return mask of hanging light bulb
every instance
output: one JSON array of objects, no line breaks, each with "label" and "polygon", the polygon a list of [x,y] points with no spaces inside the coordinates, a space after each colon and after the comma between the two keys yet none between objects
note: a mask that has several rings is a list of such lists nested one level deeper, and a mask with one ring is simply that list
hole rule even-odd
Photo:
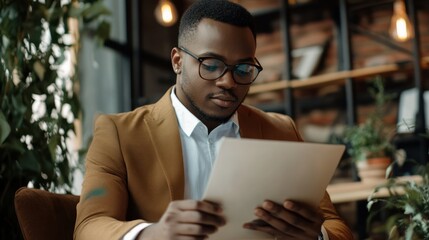
[{"label": "hanging light bulb", "polygon": [[402,42],[406,41],[412,38],[413,36],[413,27],[406,13],[405,6],[405,4],[403,0],[396,0],[394,3],[394,12],[391,20],[390,33],[393,38],[397,41]]},{"label": "hanging light bulb", "polygon": [[160,0],[156,8],[155,9],[155,16],[158,22],[163,26],[169,27],[170,26],[174,25],[177,21],[177,13],[176,9],[174,5],[171,1],[167,0]]}]

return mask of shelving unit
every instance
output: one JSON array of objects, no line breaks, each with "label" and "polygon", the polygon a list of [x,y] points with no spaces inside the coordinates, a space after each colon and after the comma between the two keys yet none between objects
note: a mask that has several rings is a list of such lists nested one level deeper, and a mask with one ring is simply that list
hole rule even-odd
[{"label": "shelving unit", "polygon": [[[393,0],[380,1],[371,3],[359,1],[347,0],[333,0],[321,2],[317,1],[290,6],[287,0],[281,0],[281,5],[277,10],[272,8],[255,11],[256,17],[266,20],[270,17],[279,17],[281,29],[283,47],[285,59],[283,65],[283,80],[273,82],[257,84],[253,85],[249,91],[249,95],[274,91],[283,91],[284,99],[282,105],[285,113],[294,118],[296,117],[296,99],[293,94],[297,90],[315,89],[331,85],[338,85],[344,87],[345,97],[345,102],[346,120],[348,125],[355,125],[357,122],[355,87],[357,81],[378,75],[389,75],[398,72],[406,71],[414,76],[414,85],[418,91],[418,111],[416,115],[416,126],[415,134],[417,138],[422,138],[417,136],[426,131],[424,110],[423,93],[422,69],[429,69],[429,57],[422,58],[420,51],[420,36],[418,31],[415,31],[414,38],[411,45],[411,50],[401,49],[404,53],[412,54],[411,58],[411,62],[401,63],[394,63],[386,65],[353,69],[353,57],[351,53],[351,36],[349,24],[350,14],[350,10],[357,10],[361,11],[372,8],[378,5],[393,4]],[[291,39],[290,26],[291,28],[291,16],[297,12],[301,14],[306,11],[314,11],[314,8],[321,9],[329,9],[334,16],[335,27],[337,31],[338,55],[339,63],[337,67],[339,71],[314,76],[307,79],[294,79],[292,72]],[[406,0],[407,4],[408,13],[414,29],[419,29],[419,23],[417,18],[415,2],[419,0]],[[420,140],[420,149],[419,158],[421,162],[427,162],[428,154],[426,141]],[[386,44],[395,50],[401,50],[395,43]],[[376,35],[367,31],[360,29],[370,38]],[[375,40],[380,42],[380,38]]]}]

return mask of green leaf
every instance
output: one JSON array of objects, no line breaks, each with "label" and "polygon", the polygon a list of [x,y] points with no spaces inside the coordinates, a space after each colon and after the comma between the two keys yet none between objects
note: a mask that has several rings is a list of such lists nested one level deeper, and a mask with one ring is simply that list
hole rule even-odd
[{"label": "green leaf", "polygon": [[106,21],[102,21],[98,26],[97,30],[96,31],[96,35],[101,41],[101,43],[105,41],[104,40],[109,38],[111,25],[107,22]]},{"label": "green leaf", "polygon": [[52,160],[55,161],[57,155],[56,151],[57,147],[60,143],[60,137],[59,135],[55,135],[50,139],[48,144],[51,157]]},{"label": "green leaf", "polygon": [[19,165],[23,171],[27,171],[35,173],[39,173],[41,170],[40,164],[39,163],[33,151],[27,151],[24,156],[21,157],[18,162],[19,162]]},{"label": "green leaf", "polygon": [[414,214],[415,212],[415,208],[409,204],[406,204],[404,208],[404,213],[407,214]]},{"label": "green leaf", "polygon": [[90,5],[87,9],[86,8],[82,14],[86,22],[90,22],[96,18],[102,15],[107,15],[111,14],[110,10],[104,5],[103,1],[99,1],[92,5]]},{"label": "green leaf", "polygon": [[19,96],[17,97],[13,97],[11,98],[12,106],[16,111],[17,112],[20,114],[24,114],[26,112],[27,106],[25,106],[25,104],[21,101],[23,100],[19,98]]},{"label": "green leaf", "polygon": [[40,26],[32,26],[32,29],[30,29],[30,36],[29,40],[38,48],[42,41],[42,27]]},{"label": "green leaf", "polygon": [[8,124],[7,120],[2,111],[0,111],[0,144],[2,144],[6,139],[9,135],[11,131],[9,123]]},{"label": "green leaf", "polygon": [[55,63],[53,64],[57,65],[61,65],[65,60],[66,59],[64,53],[65,49],[62,48],[61,51],[62,51],[59,57],[55,59]]},{"label": "green leaf", "polygon": [[15,139],[15,140],[8,141],[3,144],[2,147],[5,151],[10,151],[17,152],[21,154],[25,153],[26,149],[24,146],[24,144],[20,142]]},{"label": "green leaf", "polygon": [[63,14],[63,10],[58,2],[59,1],[55,1],[51,6],[48,11],[50,16],[50,22],[55,22],[56,25],[58,21],[64,13]]},{"label": "green leaf", "polygon": [[406,230],[405,237],[406,240],[412,240],[414,233],[414,228],[416,227],[415,223],[411,223],[411,225],[410,223]]}]

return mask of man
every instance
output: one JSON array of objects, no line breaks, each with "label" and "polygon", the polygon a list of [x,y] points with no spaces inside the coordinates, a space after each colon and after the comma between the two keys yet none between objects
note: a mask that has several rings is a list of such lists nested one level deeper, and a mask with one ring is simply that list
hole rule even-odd
[{"label": "man", "polygon": [[[251,84],[262,69],[255,56],[256,43],[252,17],[243,7],[227,1],[202,0],[195,3],[184,13],[180,23],[178,47],[172,49],[171,56],[173,70],[177,75],[176,84],[155,104],[141,107],[130,113],[99,117],[96,122],[93,141],[87,156],[86,171],[80,203],[77,208],[75,239],[204,239],[227,222],[222,214],[222,207],[215,203],[200,200],[207,182],[220,138],[224,136],[233,137],[297,141],[302,141],[291,119],[283,115],[264,112],[242,104]],[[317,239],[322,236],[326,239],[353,239],[350,230],[338,216],[327,194],[320,203],[320,208],[315,209],[298,202],[285,201],[281,203],[275,203],[268,200],[255,209],[255,221],[243,223],[243,227],[268,233],[277,239]]]}]

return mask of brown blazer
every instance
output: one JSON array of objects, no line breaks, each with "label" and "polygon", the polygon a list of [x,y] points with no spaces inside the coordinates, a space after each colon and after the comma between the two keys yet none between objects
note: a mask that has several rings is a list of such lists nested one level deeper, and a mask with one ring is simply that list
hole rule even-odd
[{"label": "brown blazer", "polygon": [[[77,207],[77,216],[75,230],[75,239],[83,240],[104,239],[119,239],[138,223],[158,221],[170,202],[184,198],[184,172],[181,146],[176,115],[171,103],[169,90],[157,103],[141,107],[131,112],[113,115],[104,115],[97,118],[94,131],[94,137],[87,155],[86,164],[86,171],[80,201]],[[240,128],[240,134],[242,138],[252,138],[297,141],[302,141],[292,120],[288,116],[272,113],[266,113],[251,107],[243,105],[238,110],[238,117]],[[338,216],[327,194],[326,194],[320,205],[326,219],[324,225],[328,232],[331,239],[352,239],[350,230]]]}]

